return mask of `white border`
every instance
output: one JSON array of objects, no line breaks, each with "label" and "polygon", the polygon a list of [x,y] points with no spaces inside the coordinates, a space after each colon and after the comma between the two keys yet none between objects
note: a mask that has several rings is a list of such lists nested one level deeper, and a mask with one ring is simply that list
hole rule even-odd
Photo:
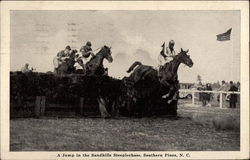
[{"label": "white border", "polygon": [[[202,1],[175,1],[177,2],[170,1],[166,2],[162,1],[139,1],[135,2],[129,1],[110,1],[112,2],[104,1],[76,1],[72,2],[62,1],[46,2],[35,1],[31,2],[17,1],[13,1],[9,2],[5,1],[1,3],[1,70],[1,143],[1,159],[56,159],[57,152],[9,152],[9,82],[10,56],[9,44],[10,46],[10,10],[240,10],[241,12],[241,85],[242,89],[241,94],[241,151],[227,152],[192,152],[188,151],[183,153],[190,153],[191,155],[190,159],[245,159],[249,158],[249,45],[249,7],[249,3],[246,1]],[[181,153],[178,151],[174,152],[166,152],[169,153]],[[102,159],[112,159],[110,158],[99,158]],[[79,153],[81,152],[70,152],[72,153]],[[140,154],[145,152],[136,152]],[[146,159],[143,157],[139,159]],[[127,157],[122,159],[128,159]],[[173,157],[168,159],[174,159]],[[69,152],[63,152],[66,153],[71,153]]]}]

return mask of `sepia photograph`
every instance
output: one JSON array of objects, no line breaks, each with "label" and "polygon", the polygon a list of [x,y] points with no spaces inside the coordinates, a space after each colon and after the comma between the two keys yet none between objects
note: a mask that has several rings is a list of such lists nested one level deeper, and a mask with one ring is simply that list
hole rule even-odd
[{"label": "sepia photograph", "polygon": [[[27,9],[9,9],[8,29],[9,33],[8,50],[5,55],[5,48],[1,48],[2,55],[1,60],[7,58],[9,66],[2,70],[8,77],[1,76],[1,86],[7,90],[4,94],[1,89],[1,98],[5,104],[0,111],[4,112],[8,130],[4,135],[8,137],[8,143],[0,146],[8,153],[41,152],[52,154],[51,159],[73,158],[88,159],[94,158],[115,159],[123,158],[130,159],[138,158],[145,159],[167,159],[192,158],[193,152],[212,151],[236,152],[247,159],[250,148],[245,148],[246,153],[240,154],[247,145],[249,140],[249,117],[244,114],[249,108],[249,91],[244,91],[249,84],[249,73],[242,70],[243,66],[249,66],[249,60],[243,61],[249,55],[249,51],[242,49],[246,42],[242,40],[242,33],[245,28],[243,21],[243,12],[239,9],[166,9],[131,9],[124,7],[98,9],[98,7],[79,9],[69,5],[67,9],[47,7],[46,3],[40,3],[40,9],[33,7]],[[242,122],[242,116],[246,118],[246,122]],[[224,157],[237,159],[237,156],[228,157]],[[7,93],[5,100],[2,95]],[[243,130],[243,124],[248,126]],[[5,132],[1,126],[1,133]],[[243,139],[243,134],[248,137]]]}]

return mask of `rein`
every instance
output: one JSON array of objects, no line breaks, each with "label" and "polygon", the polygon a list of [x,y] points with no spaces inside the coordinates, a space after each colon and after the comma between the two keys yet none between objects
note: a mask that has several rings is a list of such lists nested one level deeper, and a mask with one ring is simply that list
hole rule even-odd
[{"label": "rein", "polygon": [[94,50],[92,51],[94,52],[102,48],[103,47],[100,47]]}]

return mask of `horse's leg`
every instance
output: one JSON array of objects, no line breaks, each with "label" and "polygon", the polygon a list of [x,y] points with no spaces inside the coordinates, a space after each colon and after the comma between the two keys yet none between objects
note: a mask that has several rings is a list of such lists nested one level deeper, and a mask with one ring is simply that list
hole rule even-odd
[{"label": "horse's leg", "polygon": [[[166,98],[169,97],[170,94],[170,91],[171,91],[171,84],[169,83],[166,80],[165,81],[163,80],[160,81],[161,84],[162,84],[162,85],[165,89],[168,89],[168,91],[167,94],[165,94],[162,96],[162,98]],[[169,89],[168,88],[169,88]]]},{"label": "horse's leg", "polygon": [[114,117],[118,116],[119,112],[118,114],[118,109],[116,105],[117,105],[115,101],[113,103],[112,101],[111,109],[111,113],[112,117]]},{"label": "horse's leg", "polygon": [[108,118],[112,116],[107,112],[106,108],[107,102],[103,99],[105,98],[99,97],[97,100],[99,104],[99,108],[101,115],[103,118]]},{"label": "horse's leg", "polygon": [[168,100],[168,104],[170,104],[173,100],[177,100],[178,95],[179,91],[173,91],[172,89],[171,93],[172,92],[170,96],[168,97],[172,97],[172,98]]},{"label": "horse's leg", "polygon": [[57,74],[61,74],[61,68],[60,65],[57,69]]},{"label": "horse's leg", "polygon": [[87,69],[85,64],[82,64],[83,71],[84,72],[82,73],[86,75]]}]

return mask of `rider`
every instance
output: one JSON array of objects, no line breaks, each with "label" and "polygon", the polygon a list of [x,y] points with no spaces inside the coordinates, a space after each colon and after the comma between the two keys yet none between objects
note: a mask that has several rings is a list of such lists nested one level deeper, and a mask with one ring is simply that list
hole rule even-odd
[{"label": "rider", "polygon": [[72,48],[68,45],[69,46],[66,46],[65,50],[61,50],[61,51],[57,53],[57,57],[61,59],[63,57],[68,57],[70,53],[71,49]]},{"label": "rider", "polygon": [[160,65],[165,65],[163,64],[168,63],[173,60],[173,58],[176,54],[174,48],[175,43],[174,40],[170,40],[169,42],[169,46],[167,47],[166,48],[166,53],[164,53],[165,46],[165,42],[162,47],[163,47],[163,49],[160,53],[159,58]]},{"label": "rider", "polygon": [[[163,48],[158,58],[159,62],[160,62],[158,75],[161,80],[162,77],[160,73],[162,71],[163,67],[163,65],[172,61],[174,56],[176,55],[174,48],[175,43],[174,40],[170,40],[169,43],[168,48],[167,46],[165,51],[165,42],[162,46]],[[179,82],[178,81],[174,83],[175,84],[171,86],[170,89],[169,93],[167,93],[167,94],[163,96],[163,98],[172,97],[169,101],[168,99],[168,103],[170,103],[178,97],[178,84]]]},{"label": "rider", "polygon": [[56,60],[56,64],[55,62],[54,60],[55,69],[56,71],[60,63],[61,64],[64,60],[65,58],[69,57],[71,48],[68,44],[68,46],[66,46],[65,50],[61,50],[61,51],[57,53]]},{"label": "rider", "polygon": [[80,52],[82,53],[83,61],[84,59],[84,63],[85,65],[88,60],[89,60],[90,54],[92,57],[95,56],[93,52],[91,47],[92,45],[90,41],[89,41],[86,43],[87,44],[81,47]]}]

